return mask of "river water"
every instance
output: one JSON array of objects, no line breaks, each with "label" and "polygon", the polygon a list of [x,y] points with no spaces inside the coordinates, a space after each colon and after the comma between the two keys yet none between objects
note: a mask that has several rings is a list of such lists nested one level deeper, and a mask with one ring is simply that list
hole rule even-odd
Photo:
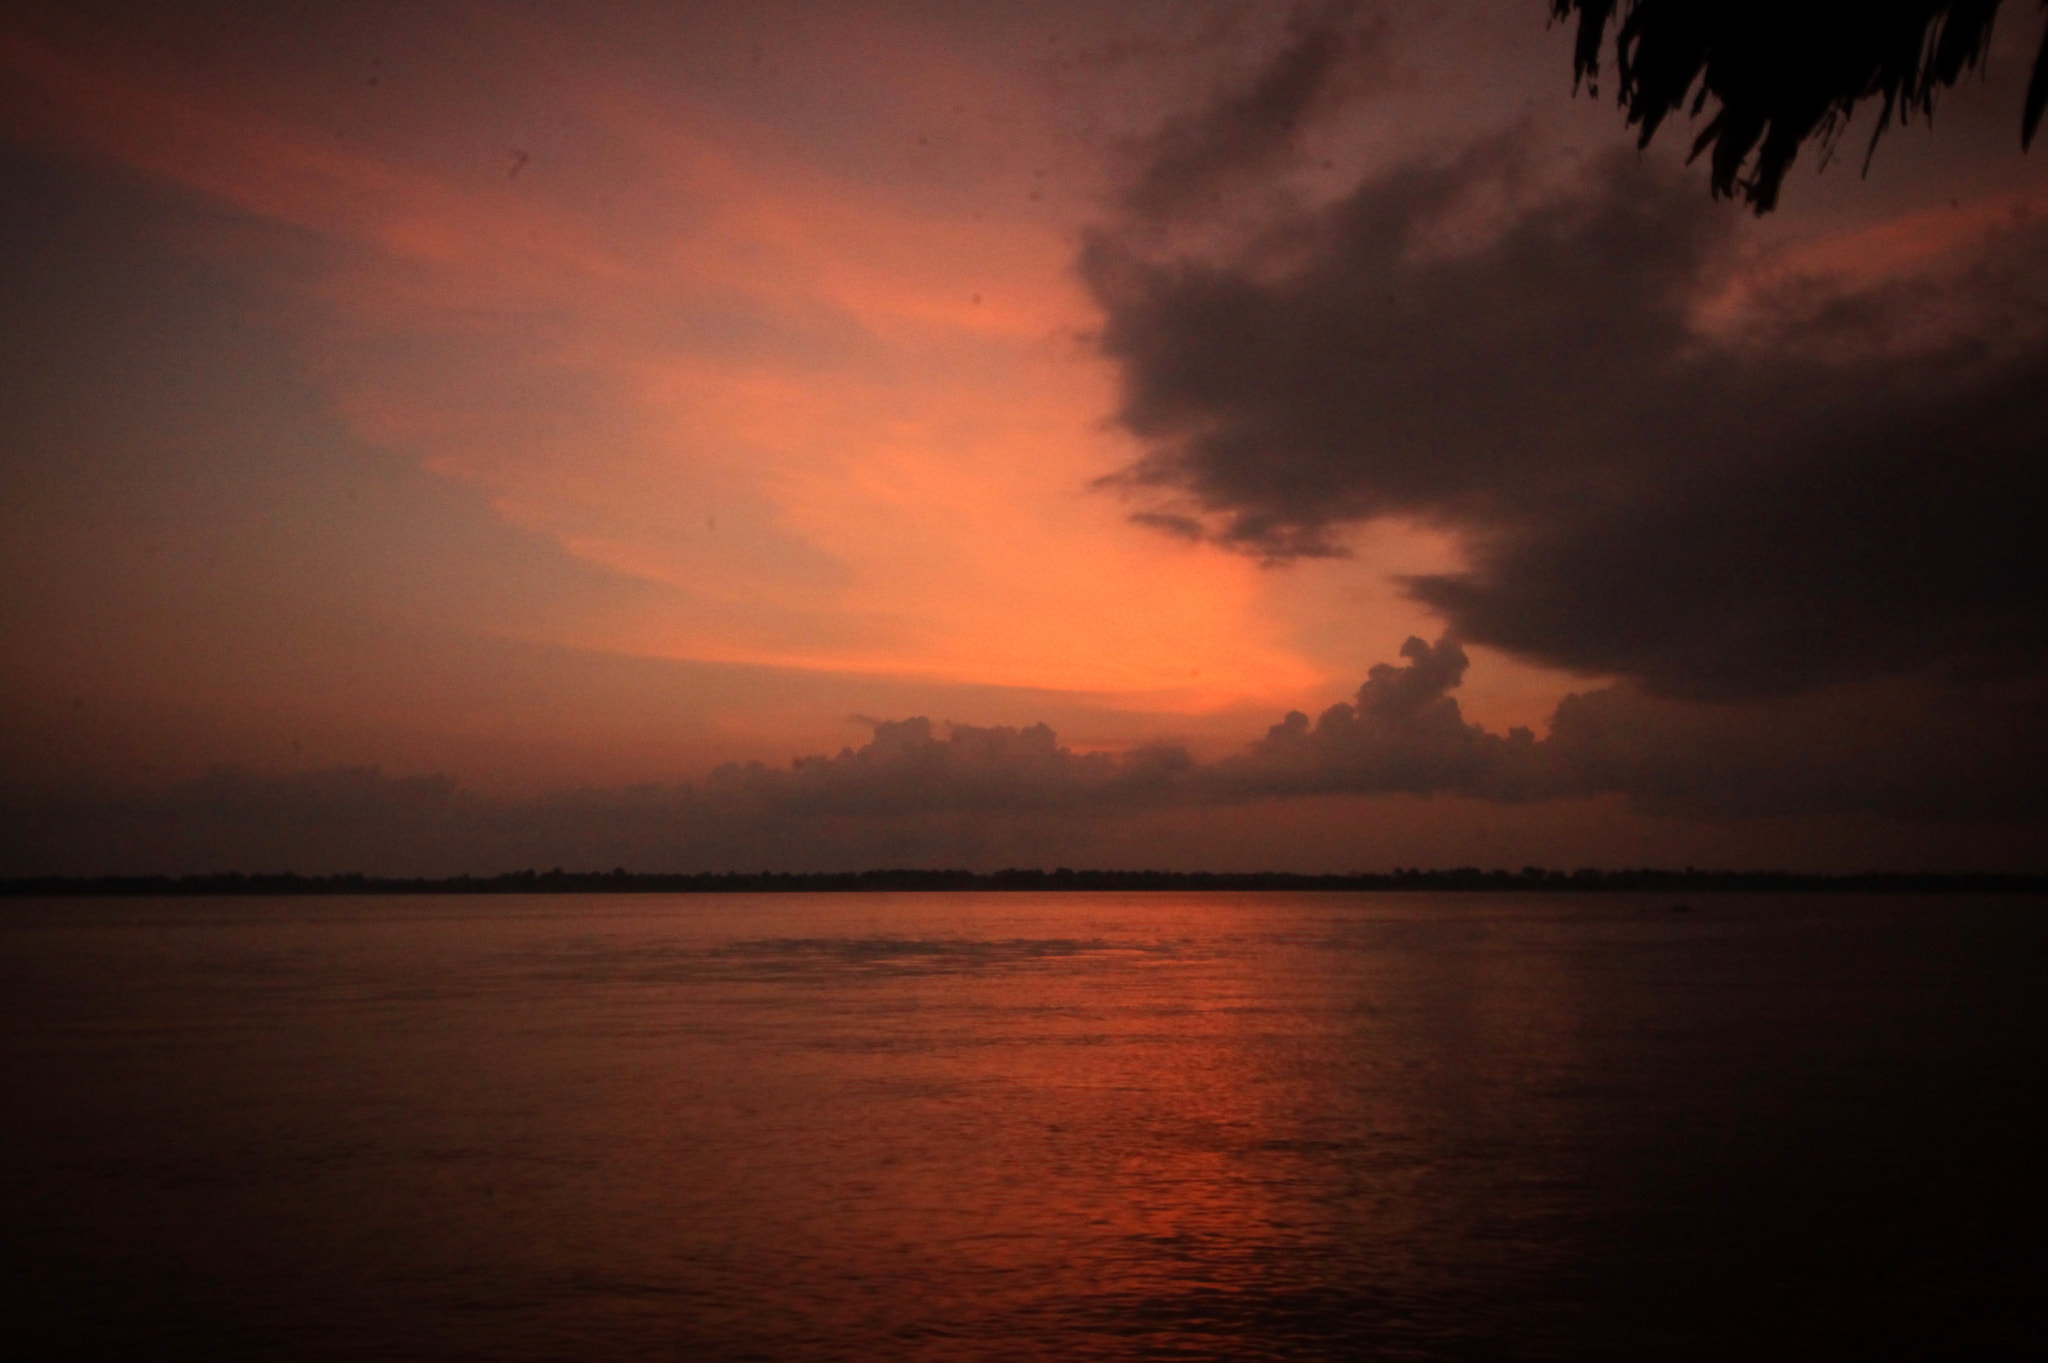
[{"label": "river water", "polygon": [[0,902],[0,1244],[9,1356],[36,1358],[695,1360],[1547,1359],[2029,1357],[2048,1345],[2048,904],[2038,899],[1786,896],[1015,893],[59,901]]}]

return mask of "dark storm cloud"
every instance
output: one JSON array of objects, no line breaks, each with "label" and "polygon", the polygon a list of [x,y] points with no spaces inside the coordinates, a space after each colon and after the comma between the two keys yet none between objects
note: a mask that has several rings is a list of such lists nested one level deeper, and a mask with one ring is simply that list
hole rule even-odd
[{"label": "dark storm cloud", "polygon": [[1942,308],[1973,315],[1963,334],[1920,344],[1907,331],[1930,311],[1922,292],[1816,293],[1737,344],[1706,343],[1688,324],[1689,303],[1718,277],[1727,223],[1689,187],[1619,159],[1515,219],[1481,247],[1430,255],[1431,232],[1502,179],[1516,152],[1492,146],[1452,165],[1397,173],[1276,236],[1292,260],[1144,260],[1099,234],[1084,263],[1109,314],[1103,343],[1124,369],[1124,421],[1152,446],[1127,481],[1178,498],[1152,512],[1273,559],[1339,552],[1342,528],[1379,516],[1409,516],[1461,532],[1471,570],[1410,583],[1467,638],[1568,668],[1633,676],[1654,691],[1701,696],[1764,694],[1932,665],[1980,669],[2036,668],[2048,643],[2048,573],[2038,534],[2048,416],[2048,314],[2040,227],[2018,225],[1972,275],[1945,281]]},{"label": "dark storm cloud", "polygon": [[1647,355],[1667,353],[1684,340],[1680,287],[1709,255],[1714,236],[1690,205],[1614,194],[1599,203],[1552,203],[1479,253],[1416,259],[1428,230],[1512,166],[1513,149],[1493,145],[1447,167],[1406,169],[1322,213],[1285,224],[1236,258],[1146,258],[1112,232],[1091,239],[1082,264],[1107,313],[1102,345],[1124,371],[1123,421],[1151,446],[1129,477],[1138,485],[1189,494],[1181,513],[1200,512],[1221,540],[1274,557],[1338,550],[1331,532],[1371,516],[1455,511],[1474,518],[1536,490],[1557,498],[1600,447],[1601,426],[1632,399]]},{"label": "dark storm cloud", "polygon": [[[1101,345],[1122,372],[1121,418],[1146,451],[1115,479],[1145,524],[1278,561],[1344,553],[1350,529],[1380,517],[1428,524],[1458,538],[1467,568],[1405,581],[1450,627],[1443,643],[1409,642],[1407,669],[1377,669],[1355,700],[1311,720],[1295,714],[1245,753],[1201,774],[1206,789],[1413,791],[1513,800],[1620,794],[1644,810],[1717,817],[1852,811],[1921,819],[2038,817],[2048,806],[2048,556],[2039,526],[2048,503],[2048,225],[2018,214],[1920,274],[1878,282],[1788,272],[1757,289],[1740,254],[1742,220],[1688,179],[1625,152],[1562,168],[1511,134],[1442,161],[1394,168],[1319,206],[1256,191],[1286,167],[1247,159],[1230,232],[1162,231],[1160,197],[1140,195],[1088,238],[1079,264],[1104,311]],[[1465,722],[1450,692],[1465,664],[1458,638],[1618,683],[1565,698],[1544,736],[1490,733]],[[1201,133],[1228,127],[1229,97],[1178,120],[1138,185],[1202,162]],[[1288,53],[1253,88],[1289,88],[1304,59]],[[1199,229],[1210,203],[1193,193],[1171,201],[1184,226]],[[1217,132],[1213,155],[1231,161],[1238,135]],[[1305,115],[1331,106],[1327,76]]]},{"label": "dark storm cloud", "polygon": [[2048,488],[2048,228],[2016,221],[1969,268],[1937,281],[1858,290],[1797,281],[1735,337],[1706,338],[1689,321],[1698,299],[1726,282],[1736,216],[1706,203],[1700,188],[1621,155],[1599,160],[1573,183],[1536,190],[1528,154],[1510,140],[1370,181],[1339,202],[1279,219],[1255,243],[1227,256],[1158,255],[1141,225],[1098,231],[1081,264],[1106,313],[1102,345],[1124,374],[1122,419],[1149,447],[1121,481],[1154,500],[1141,515],[1273,559],[1341,552],[1346,527],[1380,516],[1415,518],[1459,534],[1471,568],[1409,584],[1465,638],[1570,669],[1630,677],[1653,693],[1707,697],[1758,696],[1936,668],[1962,675],[2035,671],[2048,651],[2048,565],[2037,526]]}]

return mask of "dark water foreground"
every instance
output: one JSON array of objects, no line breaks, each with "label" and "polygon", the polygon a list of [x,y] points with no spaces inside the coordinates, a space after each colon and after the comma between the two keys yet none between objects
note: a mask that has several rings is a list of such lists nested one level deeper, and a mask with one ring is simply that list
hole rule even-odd
[{"label": "dark water foreground", "polygon": [[2048,902],[2037,897],[1751,896],[1490,895],[1016,894],[22,901],[0,905],[0,1292],[8,1357],[275,1359],[1429,1359],[2032,1358],[2048,1347]]}]

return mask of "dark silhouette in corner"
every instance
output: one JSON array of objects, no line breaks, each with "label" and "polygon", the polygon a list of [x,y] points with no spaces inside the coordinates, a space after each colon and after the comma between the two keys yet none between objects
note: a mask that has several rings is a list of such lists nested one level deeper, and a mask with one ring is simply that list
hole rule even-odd
[{"label": "dark silhouette in corner", "polygon": [[[1703,114],[1710,97],[1718,107],[1693,143],[1692,157],[1709,152],[1715,197],[1740,195],[1759,215],[1775,208],[1781,183],[1802,144],[1817,139],[1830,151],[1858,103],[1881,101],[1864,164],[1894,119],[1932,118],[1937,93],[1985,61],[1999,0],[1552,0],[1558,20],[1577,19],[1575,78],[1597,95],[1610,24],[1618,101],[1646,146],[1669,115],[1690,102],[1690,116]],[[2048,101],[2048,34],[2030,75],[2021,121],[2021,147],[2029,147]]]}]

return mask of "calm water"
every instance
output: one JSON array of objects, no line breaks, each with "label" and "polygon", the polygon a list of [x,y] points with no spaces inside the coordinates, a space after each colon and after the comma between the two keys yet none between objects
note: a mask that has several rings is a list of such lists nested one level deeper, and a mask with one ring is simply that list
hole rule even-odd
[{"label": "calm water", "polygon": [[2031,1357],[2048,1342],[2047,903],[2023,899],[1693,898],[1600,896],[1019,894],[0,903],[0,1237],[9,1356],[111,1358],[730,1360],[1521,1358]]}]

